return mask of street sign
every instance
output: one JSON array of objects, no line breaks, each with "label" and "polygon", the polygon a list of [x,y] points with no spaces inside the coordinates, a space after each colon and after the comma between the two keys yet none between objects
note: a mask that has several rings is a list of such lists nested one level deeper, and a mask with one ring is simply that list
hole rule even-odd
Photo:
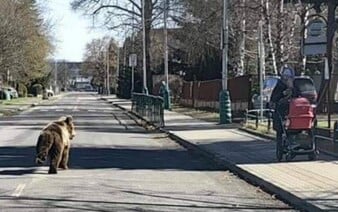
[{"label": "street sign", "polygon": [[327,50],[327,24],[325,20],[321,17],[315,17],[306,25],[304,42],[303,43],[303,55],[307,56],[314,55],[322,55],[326,54]]},{"label": "street sign", "polygon": [[137,55],[135,54],[130,54],[129,57],[129,66],[132,67],[136,67],[137,65]]}]

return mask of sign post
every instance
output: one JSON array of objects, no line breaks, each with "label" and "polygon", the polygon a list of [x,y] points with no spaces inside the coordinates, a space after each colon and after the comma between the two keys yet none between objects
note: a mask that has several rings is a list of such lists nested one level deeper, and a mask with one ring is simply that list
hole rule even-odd
[{"label": "sign post", "polygon": [[137,65],[137,55],[135,54],[130,54],[129,57],[129,65],[132,69],[131,78],[131,95],[134,91],[134,69]]}]

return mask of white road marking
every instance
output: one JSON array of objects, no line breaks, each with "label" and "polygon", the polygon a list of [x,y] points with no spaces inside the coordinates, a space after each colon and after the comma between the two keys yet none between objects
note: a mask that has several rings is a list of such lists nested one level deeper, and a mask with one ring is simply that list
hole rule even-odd
[{"label": "white road marking", "polygon": [[58,112],[64,111],[64,109],[56,109],[57,113]]},{"label": "white road marking", "polygon": [[19,184],[15,190],[12,194],[11,196],[15,197],[19,197],[23,191],[26,185],[27,184]]},{"label": "white road marking", "polygon": [[88,109],[88,112],[96,112],[96,110],[90,109]]},{"label": "white road marking", "polygon": [[78,109],[79,101],[80,103],[80,98],[77,98],[75,106],[72,108],[72,111],[76,112],[74,111],[81,111]]},{"label": "white road marking", "polygon": [[50,110],[46,109],[42,109],[39,111],[44,112],[48,112]]}]

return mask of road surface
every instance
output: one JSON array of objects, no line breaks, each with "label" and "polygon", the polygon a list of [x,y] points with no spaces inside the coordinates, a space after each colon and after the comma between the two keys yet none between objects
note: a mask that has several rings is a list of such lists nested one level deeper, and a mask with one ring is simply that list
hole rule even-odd
[{"label": "road surface", "polygon": [[[229,210],[246,211],[288,211],[294,209],[270,195],[249,184],[230,173],[214,165],[203,158],[188,151],[169,139],[165,134],[148,132],[138,126],[126,113],[106,102],[99,100],[99,97],[89,93],[70,93],[52,105],[40,105],[21,114],[13,117],[4,117],[0,119],[0,211],[131,211],[225,211]],[[60,116],[70,114],[74,116],[77,134],[72,143],[69,170],[61,171],[56,175],[48,175],[48,166],[36,166],[34,162],[35,146],[38,135],[42,127],[52,120],[56,119]]]}]

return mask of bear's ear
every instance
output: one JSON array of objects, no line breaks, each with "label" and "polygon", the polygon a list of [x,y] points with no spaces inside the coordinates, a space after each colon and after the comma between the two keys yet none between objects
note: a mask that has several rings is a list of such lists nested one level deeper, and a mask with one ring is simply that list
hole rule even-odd
[{"label": "bear's ear", "polygon": [[68,124],[71,124],[73,121],[73,117],[69,115],[70,116],[66,116],[65,122]]}]

